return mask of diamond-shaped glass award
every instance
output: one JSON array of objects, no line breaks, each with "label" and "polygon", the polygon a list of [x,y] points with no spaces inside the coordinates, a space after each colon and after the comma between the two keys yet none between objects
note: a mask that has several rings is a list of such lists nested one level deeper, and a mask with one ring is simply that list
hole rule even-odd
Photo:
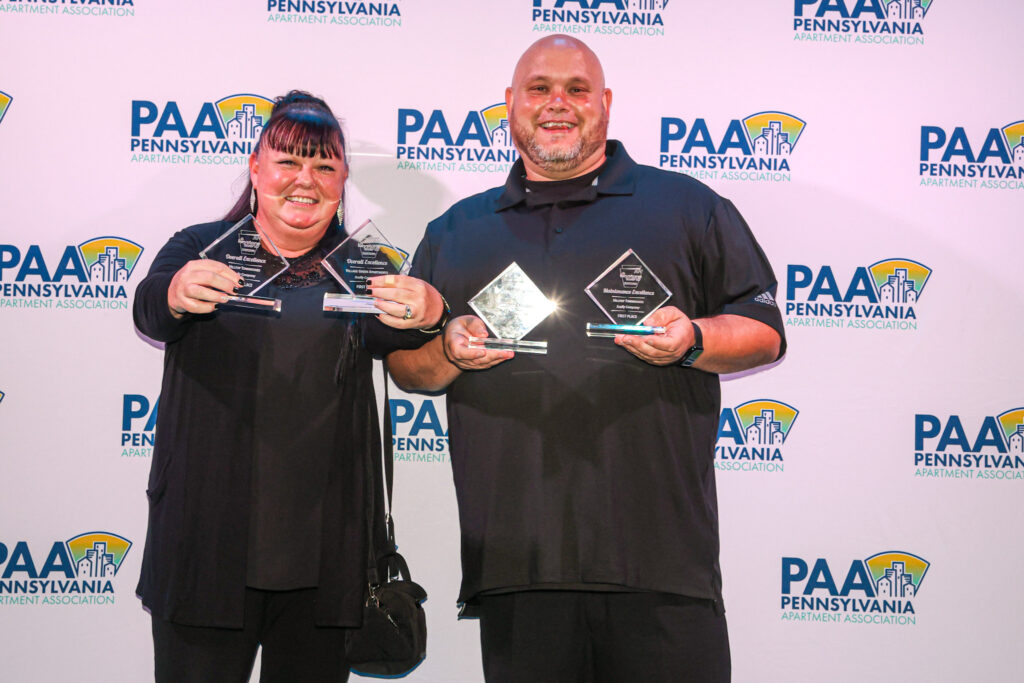
[{"label": "diamond-shaped glass award", "polygon": [[323,310],[370,314],[381,314],[374,304],[377,299],[368,293],[367,278],[383,275],[405,274],[409,269],[408,254],[391,243],[371,220],[367,220],[326,256],[321,265],[346,289],[345,293],[328,293],[324,295]]},{"label": "diamond-shaped glass award", "polygon": [[671,297],[671,293],[646,265],[633,250],[629,249],[584,290],[613,324],[587,323],[586,332],[588,337],[614,337],[618,334],[650,335],[664,333],[665,328],[643,325],[643,321]]},{"label": "diamond-shaped glass award", "polygon": [[492,337],[470,337],[469,344],[470,348],[482,348],[496,350],[509,350],[526,353],[547,354],[547,341],[523,341],[523,337],[555,310],[555,304],[549,300],[516,263],[512,263],[468,302],[472,308],[496,336]]},{"label": "diamond-shaped glass award", "polygon": [[201,258],[215,260],[227,265],[239,275],[244,282],[233,296],[229,296],[228,302],[221,305],[281,312],[281,299],[256,296],[259,291],[288,268],[289,264],[268,236],[258,230],[254,216],[250,214],[235,224],[199,254]]}]

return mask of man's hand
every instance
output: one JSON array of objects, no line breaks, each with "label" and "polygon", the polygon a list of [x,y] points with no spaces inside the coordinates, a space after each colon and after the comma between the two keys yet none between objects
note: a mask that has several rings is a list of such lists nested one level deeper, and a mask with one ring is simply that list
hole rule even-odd
[{"label": "man's hand", "polygon": [[197,259],[188,262],[174,275],[168,288],[167,297],[168,306],[173,316],[180,319],[187,313],[200,314],[212,313],[217,304],[227,302],[229,295],[233,295],[242,282],[238,274],[223,263],[208,259]]},{"label": "man's hand", "polygon": [[488,337],[488,330],[482,320],[475,316],[467,315],[453,319],[445,328],[443,343],[444,354],[451,363],[462,370],[483,370],[494,366],[514,357],[514,352],[506,350],[490,350],[479,348],[470,348],[469,343],[469,337]]},{"label": "man's hand", "polygon": [[690,318],[679,309],[673,306],[666,306],[657,310],[644,320],[645,325],[666,327],[665,334],[641,335],[617,335],[614,342],[623,347],[635,356],[648,363],[661,366],[678,363],[694,342],[694,333]]}]

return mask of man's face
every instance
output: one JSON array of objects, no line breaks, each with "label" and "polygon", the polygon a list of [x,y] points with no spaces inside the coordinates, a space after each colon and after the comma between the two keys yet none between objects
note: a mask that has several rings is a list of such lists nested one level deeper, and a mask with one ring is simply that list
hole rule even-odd
[{"label": "man's face", "polygon": [[612,92],[604,87],[603,74],[599,63],[592,53],[563,40],[537,43],[524,54],[516,68],[512,86],[505,91],[514,143],[523,156],[529,177],[553,180],[575,177],[590,171],[603,161]]}]

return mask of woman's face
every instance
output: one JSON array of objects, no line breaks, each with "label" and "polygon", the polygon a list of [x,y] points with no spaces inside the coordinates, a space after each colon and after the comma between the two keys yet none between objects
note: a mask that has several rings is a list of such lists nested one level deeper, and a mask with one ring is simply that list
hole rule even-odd
[{"label": "woman's face", "polygon": [[347,168],[342,158],[307,157],[262,147],[250,159],[250,175],[258,197],[257,218],[264,229],[271,233],[272,240],[284,242],[284,248],[309,247],[316,243],[326,230],[339,205],[347,175]]}]

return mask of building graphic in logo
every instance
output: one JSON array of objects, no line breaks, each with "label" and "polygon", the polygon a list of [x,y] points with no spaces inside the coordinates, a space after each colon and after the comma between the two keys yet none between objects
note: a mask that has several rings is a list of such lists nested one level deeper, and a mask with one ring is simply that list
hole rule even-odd
[{"label": "building graphic in logo", "polygon": [[791,156],[806,126],[806,122],[796,116],[780,111],[764,111],[739,119],[731,120],[720,135],[721,126],[711,126],[703,117],[690,121],[673,117],[662,117],[661,124],[659,166],[704,180],[736,180],[762,182],[787,182],[791,180]]},{"label": "building graphic in logo", "polygon": [[875,591],[878,598],[883,600],[892,598],[909,599],[916,597],[919,588],[930,565],[926,560],[912,554],[897,552],[878,553],[864,561],[875,583]]},{"label": "building graphic in logo", "polygon": [[428,114],[416,109],[398,109],[397,169],[457,172],[484,172],[507,173],[519,155],[512,142],[507,109],[505,103],[497,103],[477,111],[469,111],[463,117],[452,118],[437,108]]},{"label": "building graphic in logo", "polygon": [[342,2],[298,0],[266,0],[267,23],[312,24],[390,28],[398,28],[402,26],[401,0],[394,0],[382,2]]},{"label": "building graphic in logo", "polygon": [[544,33],[595,34],[606,35],[645,37],[656,37],[665,35],[665,12],[671,0],[520,0],[529,2],[531,6],[532,31]]},{"label": "building graphic in logo", "polygon": [[141,246],[127,239],[115,237],[103,237],[93,239],[83,243],[78,247],[89,274],[89,281],[96,283],[122,283],[127,282],[143,250]]},{"label": "building graphic in logo", "polygon": [[1007,444],[1009,453],[1016,455],[1024,454],[1024,407],[1001,413],[997,418],[1003,429],[1004,436]]},{"label": "building graphic in logo", "polygon": [[805,42],[860,43],[894,45],[924,45],[923,23],[934,0],[794,0],[793,40]]},{"label": "building graphic in logo", "polygon": [[732,409],[726,408],[721,412],[715,455],[715,467],[719,470],[730,470],[776,472],[784,471],[784,446],[799,412],[794,406],[772,399],[757,399],[739,405]]},{"label": "building graphic in logo", "polygon": [[273,102],[258,95],[235,95],[219,100],[215,103],[221,118],[226,136],[230,140],[257,140],[262,132],[265,122],[269,120],[273,106]]},{"label": "building graphic in logo", "polygon": [[138,163],[202,164],[207,165],[244,165],[270,116],[274,102],[270,99],[256,94],[234,94],[215,101],[202,103],[194,117],[182,112],[196,109],[171,100],[162,106],[155,102],[144,100],[132,100],[130,149],[132,153],[131,161]]},{"label": "building graphic in logo", "polygon": [[95,532],[79,535],[67,541],[67,547],[75,564],[77,576],[81,578],[111,578],[116,574],[132,544],[128,539],[114,534],[102,532]]},{"label": "building graphic in logo", "polygon": [[0,122],[2,122],[5,115],[9,107],[13,100],[11,96],[4,92],[0,91]]},{"label": "building graphic in logo", "polygon": [[877,262],[868,267],[876,287],[878,301],[882,304],[893,304],[912,305],[916,304],[931,273],[931,269],[918,262],[905,259],[890,259]]},{"label": "building graphic in logo", "polygon": [[976,430],[977,421],[954,414],[945,419],[929,414],[916,414],[914,420],[914,476],[920,478],[1013,480],[1024,481],[1024,407],[1018,407],[994,416],[985,416]]},{"label": "building graphic in logo", "polygon": [[965,127],[954,127],[951,132],[939,126],[921,126],[919,169],[920,186],[941,187],[999,189],[1024,189],[1024,120],[1011,123],[999,128],[991,128],[983,138],[979,130],[969,135]]},{"label": "building graphic in logo", "polygon": [[929,562],[917,555],[902,551],[887,551],[870,556],[864,560],[853,560],[844,574],[835,572],[827,560],[821,557],[813,561],[797,557],[783,557],[781,568],[782,587],[780,599],[781,619],[785,621],[903,625],[916,625],[917,611],[915,600],[919,597],[922,583],[930,566]]},{"label": "building graphic in logo", "polygon": [[37,546],[35,555],[27,542],[21,541],[11,544],[0,541],[0,605],[110,605],[115,603],[114,579],[133,543],[125,537],[105,531],[95,531],[75,536],[64,542],[54,541],[46,552]]},{"label": "building graphic in logo", "polygon": [[504,103],[499,103],[486,108],[480,111],[480,112],[490,136],[491,145],[496,148],[511,147],[513,144],[509,127],[507,107]]},{"label": "building graphic in logo", "polygon": [[866,267],[857,267],[848,285],[841,286],[831,266],[822,266],[816,270],[806,265],[789,265],[787,269],[787,285],[785,310],[787,326],[803,327],[856,328],[883,330],[916,330],[918,317],[916,307],[933,270],[920,262],[904,258],[895,258],[879,261]]}]

